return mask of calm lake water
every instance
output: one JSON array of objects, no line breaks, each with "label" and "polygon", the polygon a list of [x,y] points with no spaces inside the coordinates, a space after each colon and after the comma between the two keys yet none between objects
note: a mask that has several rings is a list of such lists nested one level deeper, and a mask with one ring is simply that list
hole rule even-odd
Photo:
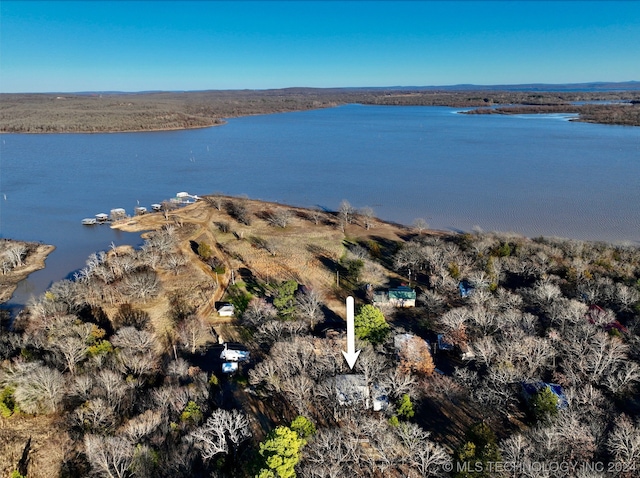
[{"label": "calm lake water", "polygon": [[231,119],[225,126],[197,130],[141,133],[38,135],[0,135],[0,237],[40,241],[57,246],[44,271],[37,272],[24,282],[12,300],[18,305],[83,265],[90,252],[107,249],[110,244],[141,244],[138,234],[117,233],[106,226],[84,227],[80,219],[121,206],[131,214],[138,203],[147,207],[185,190],[195,195],[218,192],[303,206],[321,206],[335,210],[343,198],[356,207],[370,206],[380,218],[408,224],[420,216],[436,229],[471,230],[476,224],[484,230],[514,231],[529,236],[559,236],[590,240],[640,242],[640,128],[577,123],[568,121],[569,115],[482,116],[457,114],[455,109],[440,107],[386,107],[351,105],[331,109]]}]

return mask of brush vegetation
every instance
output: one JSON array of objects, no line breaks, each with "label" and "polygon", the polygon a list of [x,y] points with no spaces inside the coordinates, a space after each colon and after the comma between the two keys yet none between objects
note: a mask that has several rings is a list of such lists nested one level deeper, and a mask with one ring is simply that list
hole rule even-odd
[{"label": "brush vegetation", "polygon": [[[29,477],[75,476],[366,477],[485,476],[468,470],[484,470],[497,461],[533,471],[546,463],[598,463],[631,477],[640,463],[640,405],[637,400],[640,375],[640,248],[632,246],[496,233],[453,234],[386,223],[355,207],[330,213],[215,194],[182,209],[121,220],[114,227],[146,233],[142,248],[119,247],[93,254],[73,279],[54,283],[46,293],[34,299],[0,336],[0,472],[7,476],[15,470]],[[356,343],[361,352],[353,371],[371,391],[371,398],[386,396],[386,407],[374,412],[366,399],[355,392],[347,402],[336,394],[337,377],[351,373],[341,353],[345,348],[345,297],[353,294],[360,314],[370,309],[371,290],[409,284],[418,293],[417,308],[397,309],[382,305],[375,314],[376,334]],[[221,374],[219,341],[240,342],[251,351],[251,359],[230,376]],[[522,393],[522,383],[552,382],[562,387],[568,406],[557,409],[558,401],[546,391],[527,399]],[[235,304],[236,317],[219,317],[214,309],[218,300]],[[438,335],[451,346],[449,351],[434,347]],[[413,335],[397,348],[393,339],[402,333]],[[287,210],[286,224],[271,220]],[[462,298],[459,287],[462,281],[469,293]]]}]

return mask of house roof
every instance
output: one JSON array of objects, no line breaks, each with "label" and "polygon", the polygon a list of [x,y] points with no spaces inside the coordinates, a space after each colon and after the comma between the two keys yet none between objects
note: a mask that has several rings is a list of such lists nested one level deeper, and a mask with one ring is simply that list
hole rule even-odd
[{"label": "house roof", "polygon": [[366,402],[369,398],[370,393],[364,374],[344,374],[335,376],[335,383],[337,399],[340,405],[350,405],[361,402]]},{"label": "house roof", "polygon": [[461,297],[463,298],[468,297],[468,295],[472,292],[474,288],[468,281],[464,280],[463,280],[458,285]]},{"label": "house roof", "polygon": [[409,287],[405,286],[400,286],[400,287],[389,289],[388,293],[389,299],[400,299],[407,300],[416,299],[416,292]]}]

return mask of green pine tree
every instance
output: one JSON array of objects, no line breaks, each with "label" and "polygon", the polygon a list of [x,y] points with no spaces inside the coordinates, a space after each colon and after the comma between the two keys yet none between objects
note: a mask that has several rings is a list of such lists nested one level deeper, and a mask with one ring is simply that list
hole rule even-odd
[{"label": "green pine tree", "polygon": [[390,329],[389,325],[386,321],[384,316],[380,310],[372,305],[366,304],[361,308],[359,312],[354,318],[355,333],[358,338],[369,341],[373,344],[383,343]]},{"label": "green pine tree", "polygon": [[295,478],[296,474],[294,469],[300,458],[301,448],[306,444],[306,440],[299,437],[297,432],[285,426],[279,426],[271,432],[260,446],[259,452],[264,461],[264,466],[257,476],[257,478]]}]

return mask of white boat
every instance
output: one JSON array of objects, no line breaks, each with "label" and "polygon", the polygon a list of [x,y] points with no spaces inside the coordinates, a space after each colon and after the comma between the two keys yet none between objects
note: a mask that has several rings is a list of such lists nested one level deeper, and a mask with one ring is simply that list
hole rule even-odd
[{"label": "white boat", "polygon": [[96,214],[95,217],[98,222],[106,222],[109,218],[109,216],[107,214],[103,213],[98,213],[100,214]]},{"label": "white boat", "polygon": [[147,208],[143,206],[136,206],[134,210],[136,215],[142,215],[147,213]]},{"label": "white boat", "polygon": [[153,203],[155,204],[151,204],[151,206],[152,210],[157,212],[162,210],[162,206],[161,204]]},{"label": "white boat", "polygon": [[97,223],[97,219],[95,218],[86,218],[82,219],[82,224],[85,225],[94,225]]}]

